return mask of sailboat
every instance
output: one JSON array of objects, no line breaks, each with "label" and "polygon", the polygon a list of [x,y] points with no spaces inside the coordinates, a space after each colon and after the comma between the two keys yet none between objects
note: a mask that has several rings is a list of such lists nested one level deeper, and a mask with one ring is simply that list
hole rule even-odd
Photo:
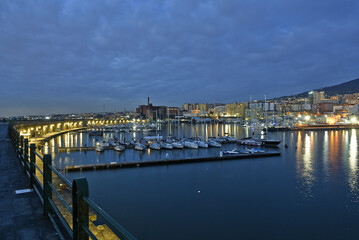
[{"label": "sailboat", "polygon": [[[271,146],[276,146],[280,144],[281,142],[281,140],[273,139],[267,139],[269,138],[265,139],[264,138],[262,139],[254,139],[257,141],[261,142],[262,145]],[[265,115],[266,121],[265,128],[266,136],[268,132],[268,126],[267,115],[267,111],[266,94],[265,97]]]}]

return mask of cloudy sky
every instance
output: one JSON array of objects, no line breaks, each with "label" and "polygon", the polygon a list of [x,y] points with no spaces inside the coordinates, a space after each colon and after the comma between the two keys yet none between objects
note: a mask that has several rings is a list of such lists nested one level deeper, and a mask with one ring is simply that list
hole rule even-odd
[{"label": "cloudy sky", "polygon": [[97,0],[51,0],[1,0],[0,7],[0,116],[59,113],[88,112],[110,111],[134,110],[137,105],[146,103],[148,95],[154,105],[180,106],[183,102],[221,102],[248,101],[250,94],[259,100],[265,95],[272,97],[298,93],[359,78],[359,5],[357,0],[209,0],[205,1],[185,0]]}]

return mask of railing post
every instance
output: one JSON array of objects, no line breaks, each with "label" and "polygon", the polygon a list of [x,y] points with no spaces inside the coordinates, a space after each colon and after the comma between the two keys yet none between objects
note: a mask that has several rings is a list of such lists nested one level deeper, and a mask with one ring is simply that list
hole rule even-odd
[{"label": "railing post", "polygon": [[35,172],[36,157],[35,153],[36,149],[36,144],[32,143],[30,146],[30,187],[33,188],[33,186],[35,183],[35,179],[34,177],[36,173]]},{"label": "railing post", "polygon": [[20,147],[19,152],[20,156],[20,160],[22,163],[23,165],[24,161],[24,154],[23,156],[24,152],[24,146],[23,148],[24,144],[24,140],[23,136],[20,136],[20,145],[19,145]]},{"label": "railing post", "polygon": [[88,183],[86,179],[87,178],[77,178],[73,180],[72,194],[73,198],[73,239],[76,240],[88,240],[89,238],[86,232],[84,231],[83,226],[87,227],[88,229],[89,223],[89,207],[88,202],[84,201],[83,197],[89,197]]},{"label": "railing post", "polygon": [[44,177],[43,175],[44,194],[44,215],[48,216],[47,215],[51,212],[51,207],[49,199],[52,199],[52,190],[49,184],[50,183],[52,183],[52,170],[50,169],[51,161],[51,155],[49,154],[45,154],[43,160],[43,169]]},{"label": "railing post", "polygon": [[25,172],[28,171],[30,173],[28,166],[29,160],[29,156],[28,158],[29,149],[28,140],[26,137],[24,144],[24,166]]}]

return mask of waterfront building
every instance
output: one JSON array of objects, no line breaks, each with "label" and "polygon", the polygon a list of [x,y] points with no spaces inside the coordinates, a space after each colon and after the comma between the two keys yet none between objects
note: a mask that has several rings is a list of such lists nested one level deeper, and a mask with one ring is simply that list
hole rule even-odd
[{"label": "waterfront building", "polygon": [[212,111],[213,111],[213,115],[216,116],[221,117],[219,116],[223,116],[226,112],[226,107],[225,105],[223,106],[218,106],[214,107]]},{"label": "waterfront building", "polygon": [[245,103],[238,103],[237,102],[230,104],[226,104],[225,106],[225,110],[227,114],[227,115],[231,116],[240,117],[245,117],[245,111],[247,107],[247,104]]},{"label": "waterfront building", "polygon": [[147,105],[141,105],[136,108],[136,113],[147,119],[152,120],[156,120],[156,115],[158,120],[159,119],[166,119],[167,117],[171,118],[175,118],[175,116],[177,116],[179,112],[179,108],[177,107],[157,106],[153,106],[149,99],[148,97],[148,101]]}]

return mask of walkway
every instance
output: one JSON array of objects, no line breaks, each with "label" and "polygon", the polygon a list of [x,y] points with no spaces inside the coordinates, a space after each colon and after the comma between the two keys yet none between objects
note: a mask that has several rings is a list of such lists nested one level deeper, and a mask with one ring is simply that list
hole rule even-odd
[{"label": "walkway", "polygon": [[16,239],[21,240],[44,239],[45,240],[59,239],[54,228],[51,223],[48,217],[43,216],[43,207],[35,192],[31,192],[19,194],[14,193],[16,190],[27,189],[29,188],[29,178],[25,173],[22,166],[16,156],[8,136],[8,127],[4,123],[0,123],[0,240],[12,240]]}]

